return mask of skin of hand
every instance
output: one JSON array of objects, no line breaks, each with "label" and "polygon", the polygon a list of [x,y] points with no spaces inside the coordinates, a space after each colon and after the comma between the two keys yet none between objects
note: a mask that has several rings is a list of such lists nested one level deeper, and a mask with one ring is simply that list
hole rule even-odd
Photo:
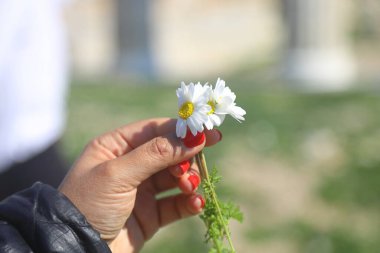
[{"label": "skin of hand", "polygon": [[[177,138],[175,134],[176,119],[160,118],[142,121],[130,124],[93,139],[86,147],[61,184],[59,190],[73,202],[91,224],[107,242],[112,252],[138,252],[146,240],[152,237],[159,228],[174,221],[200,213],[202,209],[202,197],[196,193],[194,188],[188,179],[190,176],[198,173],[196,165],[192,164],[190,170],[181,172],[178,166],[180,162],[192,159],[203,147],[216,144],[222,138],[218,130],[205,131],[206,141],[198,146],[191,148],[185,146],[181,139]],[[157,194],[179,186],[182,192],[176,195],[157,199]]]}]

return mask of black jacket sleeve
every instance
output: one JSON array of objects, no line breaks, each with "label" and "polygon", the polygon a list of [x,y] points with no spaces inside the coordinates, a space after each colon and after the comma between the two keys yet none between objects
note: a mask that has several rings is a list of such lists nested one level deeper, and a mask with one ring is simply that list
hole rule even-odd
[{"label": "black jacket sleeve", "polygon": [[61,193],[49,186],[41,183],[36,183],[30,188],[19,193],[15,194],[0,202],[0,252],[10,253],[29,252],[51,252],[100,253],[109,253],[111,252],[106,243],[100,237],[99,233],[94,230],[75,206]]}]

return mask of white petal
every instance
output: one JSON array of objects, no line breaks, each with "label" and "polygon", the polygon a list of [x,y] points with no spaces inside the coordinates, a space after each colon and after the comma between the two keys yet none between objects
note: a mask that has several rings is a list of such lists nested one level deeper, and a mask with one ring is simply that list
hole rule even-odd
[{"label": "white petal", "polygon": [[225,86],[225,82],[219,78],[218,79],[215,86],[214,92],[213,96],[214,94],[214,98],[217,102],[218,100],[223,94],[223,93]]},{"label": "white petal", "polygon": [[192,101],[190,100],[189,87],[183,82],[181,82],[181,87],[177,89],[176,93],[178,98],[178,105],[179,107],[183,105],[182,104],[188,101]]},{"label": "white petal", "polygon": [[177,137],[184,138],[186,136],[187,126],[186,121],[183,120],[183,119],[179,119],[177,120],[176,129],[176,133]]},{"label": "white petal", "polygon": [[196,128],[198,132],[203,132],[204,128],[204,125],[203,125],[205,121],[203,122],[196,122],[195,125],[196,123]]},{"label": "white petal", "polygon": [[183,97],[184,96],[183,94],[183,90],[180,88],[179,87],[176,91],[176,93],[178,100],[178,105],[179,107],[182,103]]},{"label": "white petal", "polygon": [[232,92],[229,87],[226,87],[223,91],[223,93],[221,97],[223,98],[227,97],[233,101],[235,101],[236,97],[235,93]]},{"label": "white petal", "polygon": [[188,86],[188,95],[189,101],[193,102],[194,104],[195,98],[195,88],[193,83],[190,83]]},{"label": "white petal", "polygon": [[198,112],[194,114],[193,113],[194,124],[198,132],[202,132],[204,129],[203,125],[207,122],[208,118],[208,116],[204,114],[202,114]]},{"label": "white petal", "polygon": [[196,112],[200,113],[201,114],[207,115],[211,110],[212,109],[210,105],[206,104],[202,104],[201,106],[197,106],[197,108]]},{"label": "white petal", "polygon": [[246,111],[240,107],[239,107],[235,105],[230,107],[230,115],[238,121],[240,122],[244,120],[246,119],[243,117],[246,113]]},{"label": "white petal", "polygon": [[225,81],[219,78],[218,77],[217,83],[216,81],[215,89],[219,91],[223,91],[223,90],[225,87]]},{"label": "white petal", "polygon": [[204,125],[207,121],[208,119],[208,116],[204,114],[197,112],[193,114],[192,117],[194,124],[194,126],[195,124],[198,131],[203,131],[203,123]]},{"label": "white petal", "polygon": [[224,122],[226,115],[218,115],[221,121],[220,125]]},{"label": "white petal", "polygon": [[222,105],[230,105],[234,103],[234,99],[233,98],[229,96],[224,96],[226,97],[222,97],[219,101],[218,103]]},{"label": "white petal", "polygon": [[225,119],[225,115],[212,114],[211,116],[210,114],[210,118],[214,125],[215,126],[220,126],[224,120]]},{"label": "white petal", "polygon": [[231,107],[231,104],[221,103],[222,104],[218,104],[217,103],[216,108],[214,113],[217,114],[229,114],[230,112],[229,108]]},{"label": "white petal", "polygon": [[194,99],[196,100],[204,94],[204,87],[198,82],[199,83],[195,84],[194,89]]},{"label": "white petal", "polygon": [[205,112],[207,113],[200,113],[202,112],[197,113],[197,117],[199,118],[199,122],[203,124],[204,123],[208,120],[208,112],[210,111]]},{"label": "white petal", "polygon": [[205,123],[206,128],[209,130],[213,129],[214,125],[213,120],[212,122],[211,115]]},{"label": "white petal", "polygon": [[182,81],[181,84],[181,88],[184,90],[186,90],[187,86],[185,83],[185,82]]},{"label": "white petal", "polygon": [[212,87],[208,86],[210,85],[204,85],[206,86],[202,86],[201,94],[200,95],[198,99],[200,100],[198,101],[202,101],[202,102],[207,104],[210,99],[212,96]]},{"label": "white petal", "polygon": [[187,119],[187,123],[191,132],[194,136],[196,135],[198,130],[197,127],[198,124],[197,123],[193,118],[193,116],[191,116],[191,117]]}]

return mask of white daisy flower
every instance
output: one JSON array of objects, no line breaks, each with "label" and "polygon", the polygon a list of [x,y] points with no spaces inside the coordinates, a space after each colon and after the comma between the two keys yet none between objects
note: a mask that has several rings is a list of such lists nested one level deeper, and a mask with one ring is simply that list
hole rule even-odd
[{"label": "white daisy flower", "polygon": [[182,81],[181,87],[177,89],[176,93],[178,98],[178,118],[176,128],[176,133],[177,137],[183,138],[186,136],[187,128],[188,127],[193,135],[196,136],[197,132],[201,132],[205,129],[203,125],[207,122],[208,118],[208,113],[211,109],[211,106],[207,104],[208,98],[205,87],[199,83],[195,84],[191,83],[187,85]]},{"label": "white daisy flower", "polygon": [[208,101],[208,105],[210,105],[211,109],[208,113],[208,119],[205,125],[207,129],[211,129],[215,126],[220,126],[224,120],[227,113],[240,122],[246,119],[243,117],[247,112],[240,107],[235,104],[236,95],[230,89],[230,88],[225,86],[225,82],[218,77],[214,90],[209,86],[207,86]]}]

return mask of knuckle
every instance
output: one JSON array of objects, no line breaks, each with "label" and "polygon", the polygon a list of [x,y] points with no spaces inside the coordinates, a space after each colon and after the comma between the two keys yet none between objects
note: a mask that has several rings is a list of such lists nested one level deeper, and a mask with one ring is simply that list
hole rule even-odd
[{"label": "knuckle", "polygon": [[156,137],[151,143],[150,148],[150,152],[152,156],[158,159],[163,159],[171,157],[171,156],[173,152],[173,148],[169,141],[165,138],[161,137]]},{"label": "knuckle", "polygon": [[86,149],[96,149],[98,147],[99,141],[97,138],[93,138],[95,139],[90,140],[87,144],[85,148]]},{"label": "knuckle", "polygon": [[113,162],[109,161],[102,164],[102,166],[99,166],[98,172],[98,176],[100,176],[102,178],[112,179],[115,175],[115,166]]},{"label": "knuckle", "polygon": [[104,148],[103,141],[104,137],[103,136],[99,136],[91,140],[90,141],[86,146],[85,149],[90,150],[103,150]]}]

